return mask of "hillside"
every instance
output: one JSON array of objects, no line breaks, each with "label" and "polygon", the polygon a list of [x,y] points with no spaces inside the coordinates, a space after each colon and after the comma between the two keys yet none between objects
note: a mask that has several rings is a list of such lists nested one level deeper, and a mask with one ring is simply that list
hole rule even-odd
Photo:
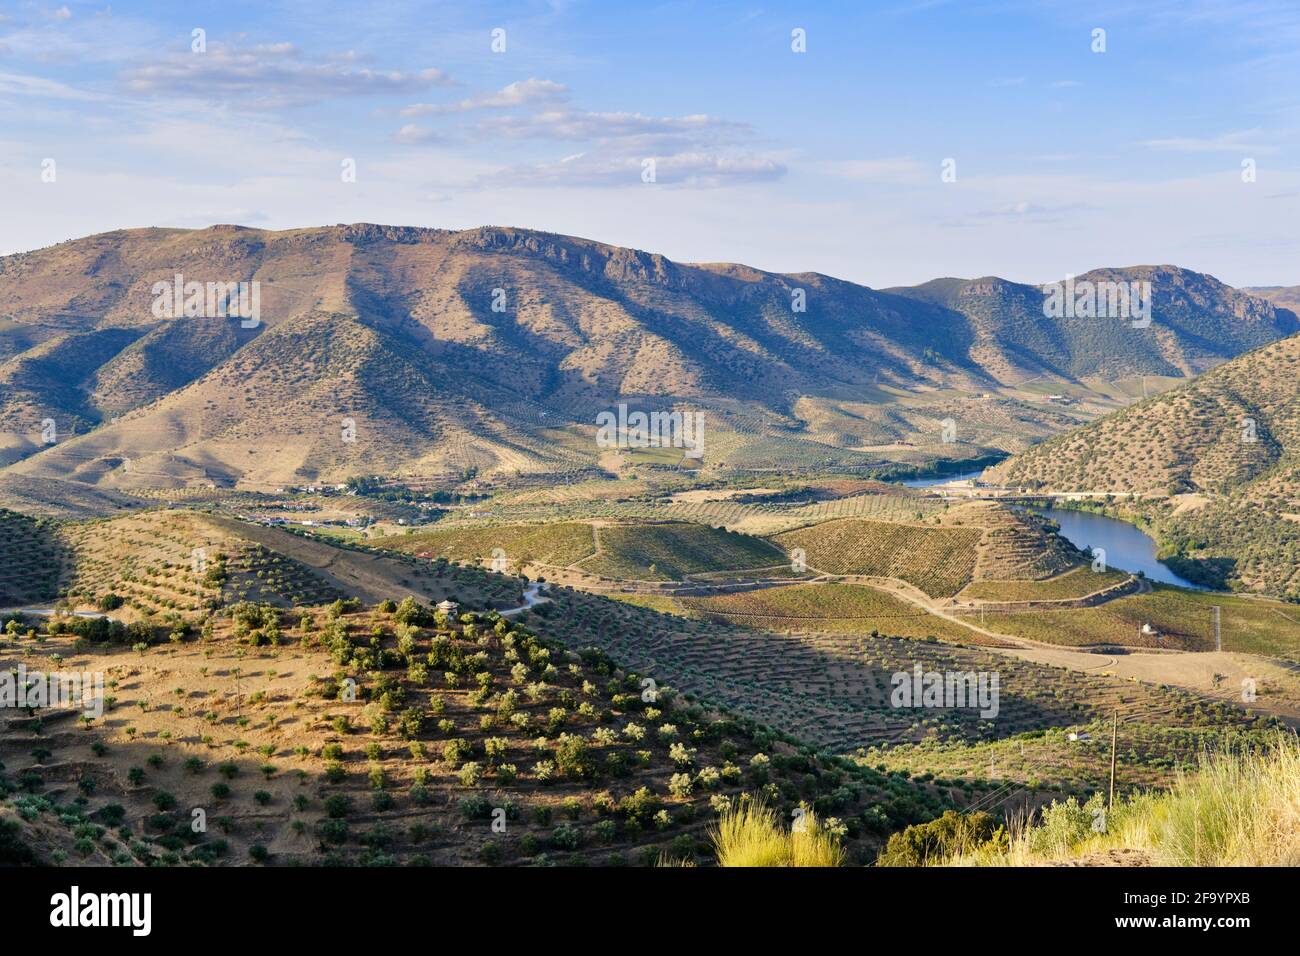
[{"label": "hillside", "polygon": [[988,479],[1040,489],[1133,492],[1148,494],[1249,491],[1251,497],[1279,500],[1298,492],[1289,468],[1300,447],[1300,395],[1295,386],[1300,370],[1300,336],[1292,336],[1227,362],[1186,386],[1138,404],[1047,442],[989,470]]},{"label": "hillside", "polygon": [[1171,567],[1198,583],[1300,597],[1300,501],[1300,336],[1292,336],[1227,362],[1187,385],[1050,440],[987,471],[987,480],[1035,489],[1137,493],[1157,500],[1128,505],[1128,511],[1151,523]]},{"label": "hillside", "polygon": [[1300,312],[1300,286],[1269,286],[1265,287],[1249,287],[1242,290],[1252,295],[1269,301],[1280,307],[1288,309],[1294,312]]},{"label": "hillside", "polygon": [[[1082,421],[1077,413],[1000,395],[999,388],[1036,373],[1060,376],[1188,375],[1294,329],[1295,316],[1200,275],[1168,267],[1122,271],[1150,278],[1156,291],[1152,329],[1093,323],[1063,330],[1044,318],[1025,288],[995,281],[992,299],[973,288],[878,291],[813,273],[782,275],[735,265],[691,265],[598,242],[512,228],[487,227],[460,232],[360,224],[271,232],[227,225],[202,230],[146,229],[107,233],[0,259],[0,412],[11,426],[0,440],[0,465],[14,462],[3,477],[66,479],[107,490],[335,482],[357,474],[572,473],[593,467],[676,466],[680,456],[607,453],[593,442],[595,415],[622,401],[643,410],[704,409],[708,412],[706,469],[757,468],[778,460],[812,468],[976,457],[998,450],[1012,451]],[[190,281],[258,281],[260,322],[155,316],[153,285],[180,274]],[[949,417],[960,423],[956,443],[939,442],[939,423]],[[58,440],[48,442],[41,423],[53,420]]]},{"label": "hillside", "polygon": [[342,548],[281,530],[180,509],[148,510],[111,519],[61,523],[30,519],[13,512],[0,512],[0,543],[6,556],[0,574],[0,608],[25,603],[46,604],[60,598],[85,609],[101,607],[124,619],[200,614],[244,600],[284,608],[322,604],[348,596],[374,603],[390,595],[413,595],[433,603],[450,596],[505,608],[519,602],[522,591],[515,579],[502,576],[485,577],[443,561],[430,562],[403,555]]},{"label": "hillside", "polygon": [[[78,724],[76,711],[9,712],[0,727],[0,863],[135,865],[347,864],[384,865],[655,865],[665,858],[711,863],[708,826],[744,795],[760,796],[788,817],[801,804],[829,818],[851,862],[868,863],[891,829],[930,818],[955,805],[952,791],[816,751],[776,730],[684,698],[663,682],[647,696],[642,677],[592,648],[572,651],[543,634],[492,615],[469,613],[449,622],[417,607],[393,606],[379,612],[316,608],[288,615],[247,606],[232,619],[221,617],[205,635],[180,635],[163,648],[74,640],[63,628],[44,636],[39,653],[106,674],[115,683],[103,717]],[[0,664],[18,659],[0,646]],[[194,828],[195,807],[202,812],[203,829]],[[966,785],[964,800],[984,792]]]}]

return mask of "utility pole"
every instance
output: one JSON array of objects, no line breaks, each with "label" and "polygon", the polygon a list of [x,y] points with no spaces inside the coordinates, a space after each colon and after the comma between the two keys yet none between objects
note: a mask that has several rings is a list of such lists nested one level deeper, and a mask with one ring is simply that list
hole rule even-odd
[{"label": "utility pole", "polygon": [[1213,606],[1214,618],[1214,627],[1216,646],[1216,651],[1221,652],[1222,648],[1221,639],[1221,623],[1220,606]]},{"label": "utility pole", "polygon": [[1117,722],[1117,710],[1113,712],[1112,731],[1112,740],[1110,766],[1110,771],[1109,794],[1107,808],[1108,814],[1113,806],[1115,778],[1116,760]]}]

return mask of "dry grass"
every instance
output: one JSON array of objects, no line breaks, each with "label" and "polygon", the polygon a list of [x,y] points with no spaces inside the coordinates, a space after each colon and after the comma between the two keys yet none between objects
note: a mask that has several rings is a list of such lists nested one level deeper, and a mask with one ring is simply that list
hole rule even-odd
[{"label": "dry grass", "polygon": [[781,825],[774,811],[761,802],[741,801],[738,806],[724,812],[711,834],[719,865],[725,867],[837,867],[843,865],[845,855],[837,836],[825,828],[812,811],[806,811],[799,822],[788,832]]},{"label": "dry grass", "polygon": [[949,865],[1038,865],[1064,863],[1083,864],[1125,851],[1138,854],[1156,866],[1295,866],[1300,864],[1300,743],[1294,735],[1280,733],[1268,749],[1252,751],[1225,751],[1205,755],[1197,771],[1179,776],[1169,791],[1139,795],[1114,807],[1103,833],[1093,833],[1089,823],[1096,818],[1089,808],[1058,804],[1047,812],[1042,823],[1018,829],[1007,852],[983,851],[956,857]]}]

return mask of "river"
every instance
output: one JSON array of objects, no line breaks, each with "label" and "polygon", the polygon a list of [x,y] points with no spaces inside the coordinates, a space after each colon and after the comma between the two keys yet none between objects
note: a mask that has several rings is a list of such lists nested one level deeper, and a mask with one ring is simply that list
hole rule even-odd
[{"label": "river", "polygon": [[1156,542],[1134,525],[1102,515],[1068,509],[1035,507],[1031,509],[1059,523],[1061,535],[1081,549],[1096,547],[1104,549],[1107,566],[1131,572],[1141,571],[1152,581],[1198,590],[1203,589],[1177,575],[1156,558]]}]

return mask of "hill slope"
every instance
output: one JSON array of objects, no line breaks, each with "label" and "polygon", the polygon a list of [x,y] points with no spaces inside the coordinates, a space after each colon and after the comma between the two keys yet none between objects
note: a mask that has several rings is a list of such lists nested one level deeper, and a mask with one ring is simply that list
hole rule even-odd
[{"label": "hill slope", "polygon": [[1300,598],[1300,443],[1300,341],[1299,334],[1240,356],[1185,386],[1048,441],[986,472],[988,479],[1037,489],[1132,492],[1155,499],[1127,506],[1133,513],[1151,522],[1168,564],[1189,579],[1214,587],[1232,587]]}]

